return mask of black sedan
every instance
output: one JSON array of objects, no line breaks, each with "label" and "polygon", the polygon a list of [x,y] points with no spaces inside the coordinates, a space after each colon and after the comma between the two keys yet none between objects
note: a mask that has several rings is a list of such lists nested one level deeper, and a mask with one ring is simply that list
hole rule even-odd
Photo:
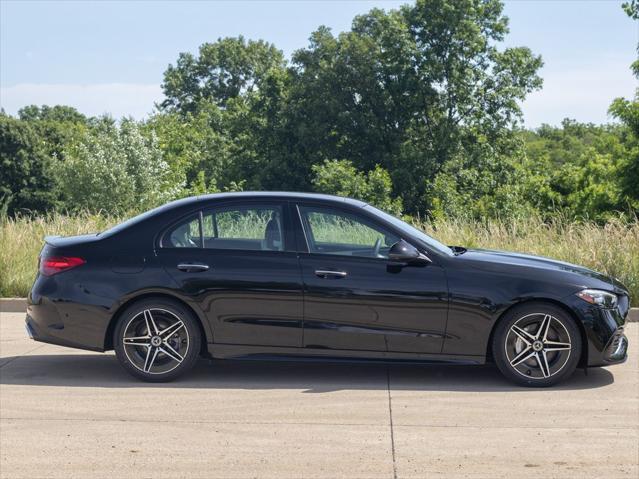
[{"label": "black sedan", "polygon": [[47,237],[40,258],[39,272],[29,297],[26,324],[28,333],[34,340],[97,351],[114,350],[119,361],[130,374],[147,381],[169,381],[187,372],[201,355],[216,358],[306,358],[482,364],[491,360],[508,379],[527,386],[550,386],[570,376],[577,367],[608,366],[626,360],[628,342],[622,331],[629,308],[628,290],[617,280],[585,268],[540,257],[505,252],[448,247],[398,219],[360,201],[324,195],[293,193],[226,193],[178,200],[143,214],[102,233],[71,237]]}]

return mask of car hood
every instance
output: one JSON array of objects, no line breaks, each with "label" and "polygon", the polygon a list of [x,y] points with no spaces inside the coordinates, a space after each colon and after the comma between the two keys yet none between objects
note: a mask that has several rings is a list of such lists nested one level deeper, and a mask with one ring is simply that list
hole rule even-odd
[{"label": "car hood", "polygon": [[595,271],[585,267],[545,257],[527,254],[485,249],[469,249],[458,257],[478,268],[492,270],[501,270],[510,266],[520,274],[527,269],[534,274],[545,272],[563,277],[565,280],[580,286],[612,290],[621,293],[628,294],[626,287],[615,278]]}]

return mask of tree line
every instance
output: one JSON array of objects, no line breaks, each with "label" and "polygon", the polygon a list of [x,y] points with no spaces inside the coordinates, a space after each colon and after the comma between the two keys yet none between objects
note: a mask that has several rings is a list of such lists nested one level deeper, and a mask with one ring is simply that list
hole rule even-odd
[{"label": "tree line", "polygon": [[[522,130],[520,105],[528,93],[542,88],[541,58],[525,47],[503,47],[509,24],[499,0],[419,0],[393,11],[374,9],[353,19],[351,30],[335,35],[324,26],[311,33],[308,46],[296,51],[288,61],[280,50],[268,42],[235,37],[201,45],[197,54],[183,53],[165,71],[162,86],[165,98],[146,121],[85,116],[69,106],[26,106],[15,117],[0,112],[0,211],[6,215],[85,210],[122,214],[143,210],[177,197],[218,191],[261,190],[318,191],[361,198],[393,213],[434,217],[461,216],[476,218],[535,214],[550,218],[555,215],[602,220],[621,215],[634,218],[639,212],[639,93],[632,99],[615,98],[609,110],[616,124],[594,125],[565,120],[561,126]],[[632,21],[639,20],[637,1],[623,4]],[[634,62],[633,72],[639,79],[639,62]]]}]

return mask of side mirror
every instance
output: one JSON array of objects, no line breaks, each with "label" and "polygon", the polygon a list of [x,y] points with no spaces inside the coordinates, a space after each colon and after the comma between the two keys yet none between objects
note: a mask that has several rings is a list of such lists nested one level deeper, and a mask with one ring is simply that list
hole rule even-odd
[{"label": "side mirror", "polygon": [[413,246],[404,240],[400,240],[391,246],[389,253],[389,259],[393,261],[410,263],[427,262],[431,262],[431,260],[425,255],[421,253]]}]

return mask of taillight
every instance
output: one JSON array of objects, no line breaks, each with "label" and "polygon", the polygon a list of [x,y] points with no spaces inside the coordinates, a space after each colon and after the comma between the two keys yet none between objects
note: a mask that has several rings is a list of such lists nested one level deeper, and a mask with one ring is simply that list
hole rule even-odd
[{"label": "taillight", "polygon": [[39,269],[40,273],[46,276],[50,276],[76,267],[86,263],[85,259],[78,257],[51,256],[40,258],[40,262]]}]

